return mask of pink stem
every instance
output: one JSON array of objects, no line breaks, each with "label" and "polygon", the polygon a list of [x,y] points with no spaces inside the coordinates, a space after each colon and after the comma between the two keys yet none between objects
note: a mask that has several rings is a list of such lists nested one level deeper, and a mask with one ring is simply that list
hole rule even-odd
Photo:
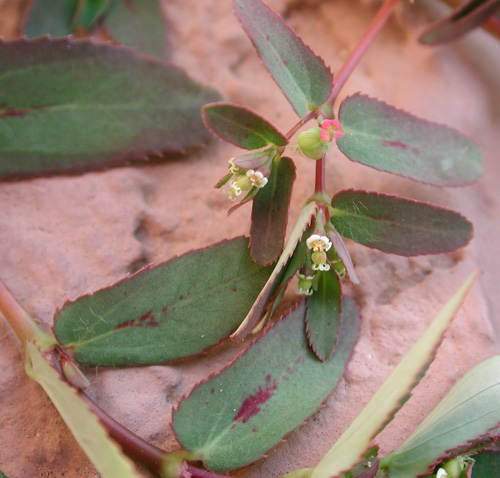
[{"label": "pink stem", "polygon": [[364,35],[339,72],[334,83],[331,93],[327,102],[333,104],[342,88],[354,69],[362,58],[373,41],[375,37],[386,21],[389,17],[395,5],[398,0],[386,0],[378,12]]},{"label": "pink stem", "polygon": [[286,135],[286,139],[290,140],[297,131],[305,124],[310,120],[316,117],[317,117],[318,113],[317,111],[311,111],[311,112],[307,114],[307,115],[294,125]]},{"label": "pink stem", "polygon": [[322,158],[316,161],[316,167],[315,188],[315,193],[326,193],[325,184],[325,155]]}]

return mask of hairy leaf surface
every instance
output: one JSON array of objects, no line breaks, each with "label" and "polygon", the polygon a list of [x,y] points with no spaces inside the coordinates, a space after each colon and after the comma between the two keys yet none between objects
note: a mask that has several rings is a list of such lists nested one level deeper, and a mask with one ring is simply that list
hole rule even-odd
[{"label": "hairy leaf surface", "polygon": [[167,44],[166,39],[165,28],[159,0],[114,0],[112,7],[105,19],[104,24],[110,34],[114,39],[123,44],[135,48],[138,52],[161,58],[164,56]]},{"label": "hairy leaf surface", "polygon": [[427,45],[436,45],[457,39],[479,26],[495,14],[500,8],[500,0],[470,0],[458,8],[445,18],[433,25],[422,34],[419,38],[420,42]]},{"label": "hairy leaf surface", "polygon": [[292,105],[299,117],[304,117],[309,109],[313,109],[325,102],[328,98],[332,88],[333,76],[320,57],[315,55],[280,17],[260,0],[233,0],[235,11],[245,30],[252,41],[263,62]]},{"label": "hairy leaf surface", "polygon": [[76,390],[63,381],[58,373],[40,351],[37,345],[32,342],[27,343],[27,353],[31,363],[27,371],[31,378],[35,380],[41,385],[62,417],[68,427],[99,473],[102,478],[140,478],[131,460],[125,456],[117,444],[110,439],[108,434],[98,419],[78,396]]},{"label": "hairy leaf surface", "polygon": [[196,354],[226,338],[242,321],[269,276],[271,269],[258,266],[250,257],[247,239],[238,238],[188,253],[152,268],[146,268],[114,285],[66,304],[56,315],[54,331],[60,343],[74,350],[76,360],[90,366],[135,365],[164,363],[174,359]]},{"label": "hairy leaf surface", "polygon": [[205,124],[213,133],[222,139],[239,147],[250,150],[262,148],[271,143],[278,146],[287,146],[288,140],[274,126],[260,116],[248,109],[235,104],[219,102],[204,106],[202,111]]},{"label": "hairy leaf surface", "polygon": [[253,201],[252,218],[250,233],[250,245],[252,258],[261,265],[270,265],[278,259],[283,250],[287,224],[289,207],[293,185],[296,175],[295,163],[289,158],[285,157],[274,164],[267,185],[258,191]]},{"label": "hairy leaf surface", "polygon": [[500,364],[500,355],[496,355],[478,364],[458,381],[446,396],[426,418],[398,450],[384,460],[384,465],[389,467],[389,478],[412,478],[416,475],[429,473],[434,465],[454,455],[454,449],[460,449],[464,453],[484,437],[489,435],[494,436],[500,434]]},{"label": "hairy leaf surface", "polygon": [[327,361],[332,355],[338,340],[341,328],[341,311],[342,307],[341,288],[340,282],[336,273],[332,270],[324,272],[321,271],[318,289],[307,300],[306,329],[308,340],[311,347],[320,360]]},{"label": "hairy leaf surface", "polygon": [[423,120],[374,98],[359,94],[355,94],[344,100],[340,107],[339,117],[344,133],[337,143],[340,149],[349,159],[380,170],[404,176],[423,182],[443,186],[458,186],[468,184],[478,179],[482,169],[482,157],[479,148],[460,133],[449,127]]},{"label": "hairy leaf surface", "polygon": [[30,4],[24,15],[22,23],[22,31],[27,38],[32,38],[44,35],[49,35],[54,38],[66,36],[72,34],[71,24],[76,10],[77,1],[59,0],[33,0]]},{"label": "hairy leaf surface", "polygon": [[261,317],[270,299],[277,290],[286,274],[286,268],[298,245],[302,238],[304,232],[315,216],[317,211],[317,207],[316,203],[308,203],[302,210],[294,226],[283,251],[266,283],[259,294],[245,318],[236,331],[231,336],[234,340],[239,341],[243,340],[252,330]]},{"label": "hairy leaf surface", "polygon": [[341,235],[361,244],[389,253],[405,256],[451,252],[466,245],[472,237],[473,231],[472,224],[461,215],[453,211],[428,204],[395,196],[357,190],[344,190],[335,195],[332,199],[333,210],[331,220],[335,228]]},{"label": "hairy leaf surface", "polygon": [[[310,478],[336,478],[343,472],[349,471],[360,462],[377,434],[381,432],[411,395],[411,391],[419,382],[434,358],[437,349],[448,326],[474,281],[476,274],[472,274],[468,279],[441,310],[424,333],[381,386],[369,402],[314,469]],[[346,316],[343,328],[347,326],[348,320]]]},{"label": "hairy leaf surface", "polygon": [[[346,323],[333,356],[327,363],[320,362],[309,348],[304,331],[305,303],[303,302],[284,319],[278,322],[230,365],[194,388],[190,395],[181,401],[173,416],[173,428],[180,442],[187,450],[200,454],[206,466],[213,471],[225,471],[243,466],[255,460],[277,443],[288,433],[301,424],[317,409],[336,386],[350,357],[358,335],[359,321],[356,309],[351,301],[345,300]],[[198,413],[200,409],[206,410],[203,414]]]},{"label": "hairy leaf surface", "polygon": [[58,173],[73,173],[125,163],[129,160],[167,151],[180,151],[205,141],[210,135],[202,123],[200,109],[206,103],[218,99],[218,94],[193,82],[182,70],[169,64],[137,55],[133,50],[85,41],[41,39],[29,41],[0,42],[0,178],[15,178]]}]

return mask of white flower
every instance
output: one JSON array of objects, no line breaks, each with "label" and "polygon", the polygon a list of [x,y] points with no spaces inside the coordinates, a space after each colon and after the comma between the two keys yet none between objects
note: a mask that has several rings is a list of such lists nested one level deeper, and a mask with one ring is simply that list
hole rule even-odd
[{"label": "white flower", "polygon": [[241,195],[242,191],[242,190],[236,183],[236,181],[233,181],[230,183],[229,198],[231,201],[235,201],[237,197]]},{"label": "white flower", "polygon": [[332,244],[330,240],[325,236],[321,236],[317,234],[313,234],[306,240],[306,244],[308,248],[313,250],[314,252],[323,251],[327,251],[331,248]]},{"label": "white flower", "polygon": [[436,474],[436,478],[448,478],[448,474],[444,468],[439,468]]},{"label": "white flower", "polygon": [[330,265],[327,263],[323,264],[314,264],[312,265],[312,269],[318,271],[329,271],[330,269]]},{"label": "white flower", "polygon": [[254,170],[248,170],[245,175],[249,178],[252,185],[258,188],[262,188],[263,187],[267,184],[268,180],[260,171],[255,172]]},{"label": "white flower", "polygon": [[299,280],[298,283],[298,289],[297,293],[301,295],[304,295],[309,296],[313,294],[312,285],[312,283],[314,276],[306,276],[303,274],[298,273],[297,276]]}]

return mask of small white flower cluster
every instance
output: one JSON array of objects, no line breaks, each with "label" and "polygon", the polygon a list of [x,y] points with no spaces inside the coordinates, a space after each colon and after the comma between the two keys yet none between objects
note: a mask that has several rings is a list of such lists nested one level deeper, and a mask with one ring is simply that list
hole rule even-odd
[{"label": "small white flower cluster", "polygon": [[267,184],[268,180],[260,171],[256,171],[252,170],[247,170],[245,174],[241,174],[234,180],[230,182],[229,198],[234,201],[237,197],[241,195],[242,191],[249,190],[253,187],[258,188],[262,188]]},{"label": "small white flower cluster", "polygon": [[[312,267],[313,271],[330,271],[330,265],[327,258],[326,252],[330,250],[333,245],[327,236],[321,236],[318,234],[312,234],[306,241],[306,245],[311,252]],[[317,274],[316,272],[312,275],[298,274],[298,294],[309,296],[313,294],[313,282]]]}]

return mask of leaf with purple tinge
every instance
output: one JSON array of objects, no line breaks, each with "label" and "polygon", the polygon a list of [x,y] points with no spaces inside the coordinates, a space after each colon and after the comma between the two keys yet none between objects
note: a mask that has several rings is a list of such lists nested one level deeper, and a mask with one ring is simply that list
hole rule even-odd
[{"label": "leaf with purple tinge", "polygon": [[141,56],[131,49],[86,41],[40,39],[30,41],[18,40],[11,42],[0,42],[0,69],[3,73],[0,80],[0,178],[21,178],[45,175],[78,173],[93,169],[102,169],[115,165],[122,165],[133,159],[143,159],[149,154],[179,151],[198,145],[209,139],[210,134],[203,125],[200,110],[203,105],[218,99],[219,95],[215,90],[201,86],[189,78],[184,71],[170,64]]},{"label": "leaf with purple tinge", "polygon": [[404,111],[373,98],[358,93],[345,99],[340,106],[339,119],[345,134],[337,140],[338,147],[350,160],[384,171],[407,177],[422,182],[443,186],[460,186],[469,184],[478,179],[482,170],[482,157],[479,148],[459,132],[446,126],[420,119]]},{"label": "leaf with purple tinge", "polygon": [[286,268],[295,251],[297,246],[301,240],[304,232],[315,216],[318,208],[316,202],[312,202],[304,206],[291,232],[283,251],[266,283],[243,321],[235,332],[230,337],[236,341],[241,341],[251,332],[263,314],[268,303],[277,290],[286,274]]},{"label": "leaf with purple tinge", "polygon": [[268,182],[265,187],[261,188],[253,199],[252,218],[250,233],[250,246],[252,258],[258,263],[265,266],[274,263],[279,257],[283,249],[288,218],[288,213],[292,190],[296,175],[295,163],[289,158],[283,157],[278,162],[274,162]]},{"label": "leaf with purple tinge", "polygon": [[320,360],[324,362],[328,361],[334,352],[340,334],[342,319],[342,297],[340,281],[336,273],[332,269],[320,273],[318,288],[307,300],[306,329],[309,344],[314,352]]},{"label": "leaf with purple tinge", "polygon": [[262,148],[270,144],[278,146],[287,146],[288,140],[274,126],[260,116],[248,109],[241,106],[229,103],[220,102],[203,106],[202,114],[205,125],[211,132],[220,138],[241,148],[251,150]]},{"label": "leaf with purple tinge", "polygon": [[240,237],[187,253],[155,267],[149,267],[111,286],[68,303],[56,313],[54,331],[58,340],[64,347],[73,351],[76,360],[88,366],[112,366],[158,364],[199,353],[225,339],[241,322],[252,305],[270,274],[272,268],[263,268],[254,263],[250,256],[247,239]]},{"label": "leaf with purple tinge", "polygon": [[316,108],[327,100],[332,88],[333,76],[323,60],[314,54],[282,19],[279,15],[274,12],[260,0],[233,0],[234,9],[246,32],[253,43],[264,64],[267,68],[292,105],[299,117],[304,117],[309,110]]},{"label": "leaf with purple tinge", "polygon": [[396,196],[358,190],[342,190],[332,198],[332,209],[331,221],[336,230],[343,236],[366,246],[386,252],[404,256],[411,256],[451,252],[467,245],[473,234],[472,224],[460,214],[450,210],[429,204]]},{"label": "leaf with purple tinge", "polygon": [[54,38],[67,36],[72,34],[71,23],[76,10],[77,0],[72,1],[66,0],[32,0],[24,13],[21,29],[28,39],[44,35],[49,35]]},{"label": "leaf with purple tinge", "polygon": [[445,18],[436,23],[427,29],[419,38],[420,43],[428,45],[436,45],[457,39],[479,26],[495,14],[500,8],[500,0],[472,0],[462,5]]},{"label": "leaf with purple tinge", "polygon": [[165,26],[159,0],[115,0],[109,12],[104,20],[104,26],[107,28],[108,32],[114,39],[123,44],[135,48],[138,52],[161,58],[164,57],[167,44]]},{"label": "leaf with purple tinge", "polygon": [[[254,461],[279,442],[288,433],[303,423],[322,403],[336,387],[350,358],[358,336],[359,320],[356,308],[348,298],[345,305],[346,320],[337,347],[331,359],[326,363],[319,361],[309,348],[304,331],[305,303],[301,303],[286,317],[272,327],[231,364],[194,388],[189,395],[181,401],[173,415],[173,429],[181,445],[189,451],[199,454],[205,465],[212,471],[225,471],[243,466]],[[198,413],[200,409],[206,410],[203,414]]]}]

